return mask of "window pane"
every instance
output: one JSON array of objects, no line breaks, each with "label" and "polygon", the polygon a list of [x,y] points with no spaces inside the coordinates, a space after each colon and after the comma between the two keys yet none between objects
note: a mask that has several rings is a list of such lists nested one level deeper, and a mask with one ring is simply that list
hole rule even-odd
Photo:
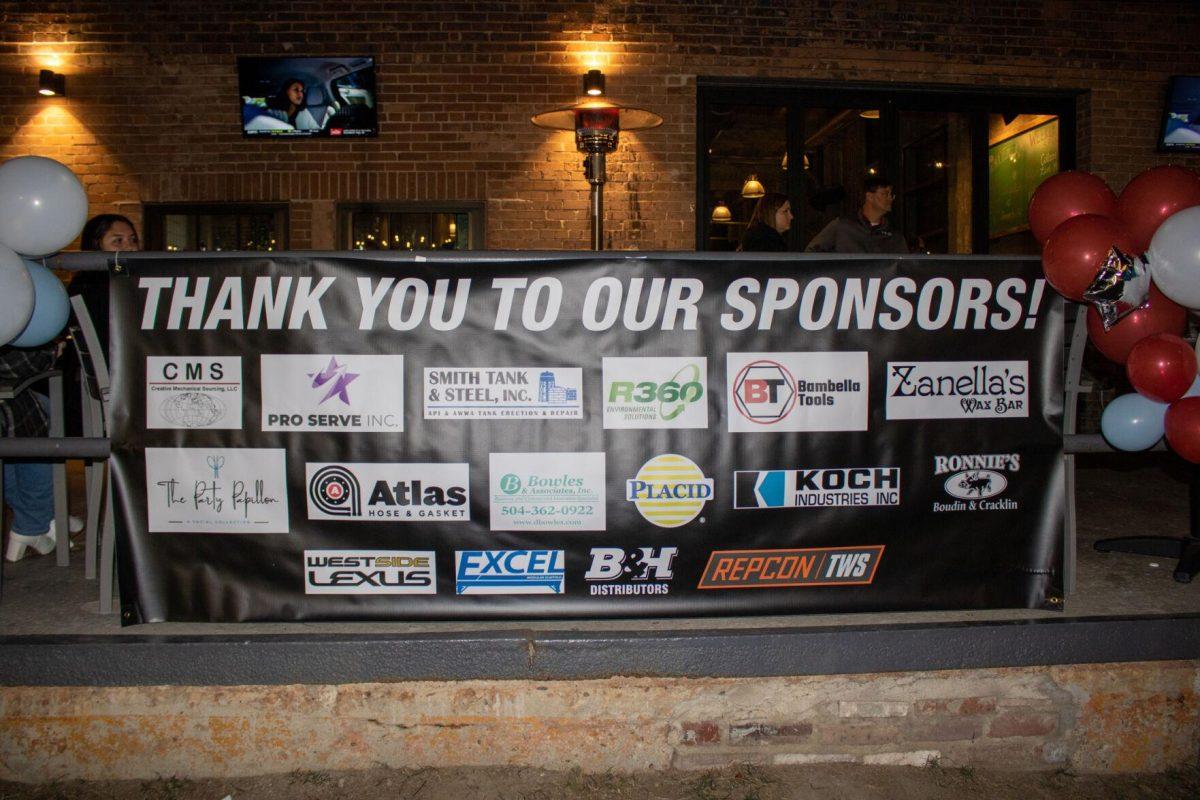
[{"label": "window pane", "polygon": [[736,250],[757,202],[757,197],[746,197],[742,192],[752,178],[767,192],[786,192],[787,110],[782,106],[714,105],[709,107],[706,124],[708,172],[705,216],[708,221],[707,250],[729,251]]},{"label": "window pane", "polygon": [[988,122],[988,145],[989,251],[993,253],[1016,254],[1038,254],[1041,250],[1028,228],[1027,215],[1028,204],[1034,190],[1041,181],[1058,171],[1060,162],[1058,148],[1059,126],[1057,118],[1049,115],[1010,115],[990,114]]},{"label": "window pane", "polygon": [[882,156],[880,112],[876,109],[846,108],[806,108],[804,112],[804,182],[806,207],[802,216],[801,242],[805,245],[836,217],[843,215],[857,215],[861,203],[861,183],[867,175],[880,173],[882,169]]}]

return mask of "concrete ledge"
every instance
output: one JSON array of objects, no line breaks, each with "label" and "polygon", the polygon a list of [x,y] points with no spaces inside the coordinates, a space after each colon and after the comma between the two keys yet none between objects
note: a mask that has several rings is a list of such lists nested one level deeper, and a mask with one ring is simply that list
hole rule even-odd
[{"label": "concrete ledge", "polygon": [[288,635],[160,637],[152,636],[21,636],[0,638],[0,686],[280,685],[488,679],[573,680],[628,676],[696,678],[798,676],[1200,659],[1200,614],[1171,616],[773,629],[582,631],[511,630],[417,635]]}]

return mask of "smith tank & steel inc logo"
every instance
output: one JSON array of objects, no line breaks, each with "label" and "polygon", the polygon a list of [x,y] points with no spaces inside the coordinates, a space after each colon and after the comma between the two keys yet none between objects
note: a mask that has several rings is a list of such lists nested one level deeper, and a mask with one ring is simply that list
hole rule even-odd
[{"label": "smith tank & steel inc logo", "polygon": [[943,485],[944,491],[954,499],[950,502],[934,501],[932,511],[937,512],[980,511],[1005,511],[1019,509],[1019,502],[1001,496],[1009,486],[1009,478],[1005,473],[1017,473],[1020,468],[1020,454],[986,454],[934,456],[935,476],[946,475]]},{"label": "smith tank & steel inc logo", "polygon": [[701,512],[705,503],[713,497],[713,480],[705,477],[699,466],[685,456],[674,454],[665,454],[654,457],[645,463],[634,478],[626,481],[626,499],[635,503],[636,508],[645,519],[658,527],[671,528],[679,527],[693,521]]}]

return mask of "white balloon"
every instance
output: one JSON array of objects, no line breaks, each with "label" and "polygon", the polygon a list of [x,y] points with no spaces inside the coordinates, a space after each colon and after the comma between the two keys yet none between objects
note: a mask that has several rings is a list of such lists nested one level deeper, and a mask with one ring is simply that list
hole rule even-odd
[{"label": "white balloon", "polygon": [[1181,210],[1167,218],[1155,232],[1146,255],[1150,265],[1151,278],[1156,286],[1169,298],[1179,304],[1191,309],[1200,309],[1200,205]]},{"label": "white balloon", "polygon": [[0,243],[25,256],[36,257],[56,253],[78,236],[86,221],[88,206],[86,192],[77,177],[64,165],[52,159],[35,156],[23,156],[6,161],[0,168]]},{"label": "white balloon", "polygon": [[0,305],[0,345],[7,344],[19,335],[25,328],[30,320],[34,308],[35,294],[33,281],[21,258],[11,249],[0,245],[0,297],[3,301]]}]

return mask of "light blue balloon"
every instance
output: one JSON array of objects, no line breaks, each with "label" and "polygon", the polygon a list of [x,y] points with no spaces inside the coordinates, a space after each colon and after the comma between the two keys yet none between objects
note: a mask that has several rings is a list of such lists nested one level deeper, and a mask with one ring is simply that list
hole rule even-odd
[{"label": "light blue balloon", "polygon": [[65,326],[69,318],[70,306],[69,299],[64,285],[49,269],[38,263],[24,260],[34,285],[34,303],[32,315],[24,329],[10,344],[19,347],[33,347],[43,345],[57,337]]},{"label": "light blue balloon", "polygon": [[1101,419],[1101,430],[1104,437],[1114,448],[1124,451],[1139,451],[1151,448],[1163,437],[1165,415],[1170,404],[1155,402],[1135,392],[1117,397],[1105,407]]}]

